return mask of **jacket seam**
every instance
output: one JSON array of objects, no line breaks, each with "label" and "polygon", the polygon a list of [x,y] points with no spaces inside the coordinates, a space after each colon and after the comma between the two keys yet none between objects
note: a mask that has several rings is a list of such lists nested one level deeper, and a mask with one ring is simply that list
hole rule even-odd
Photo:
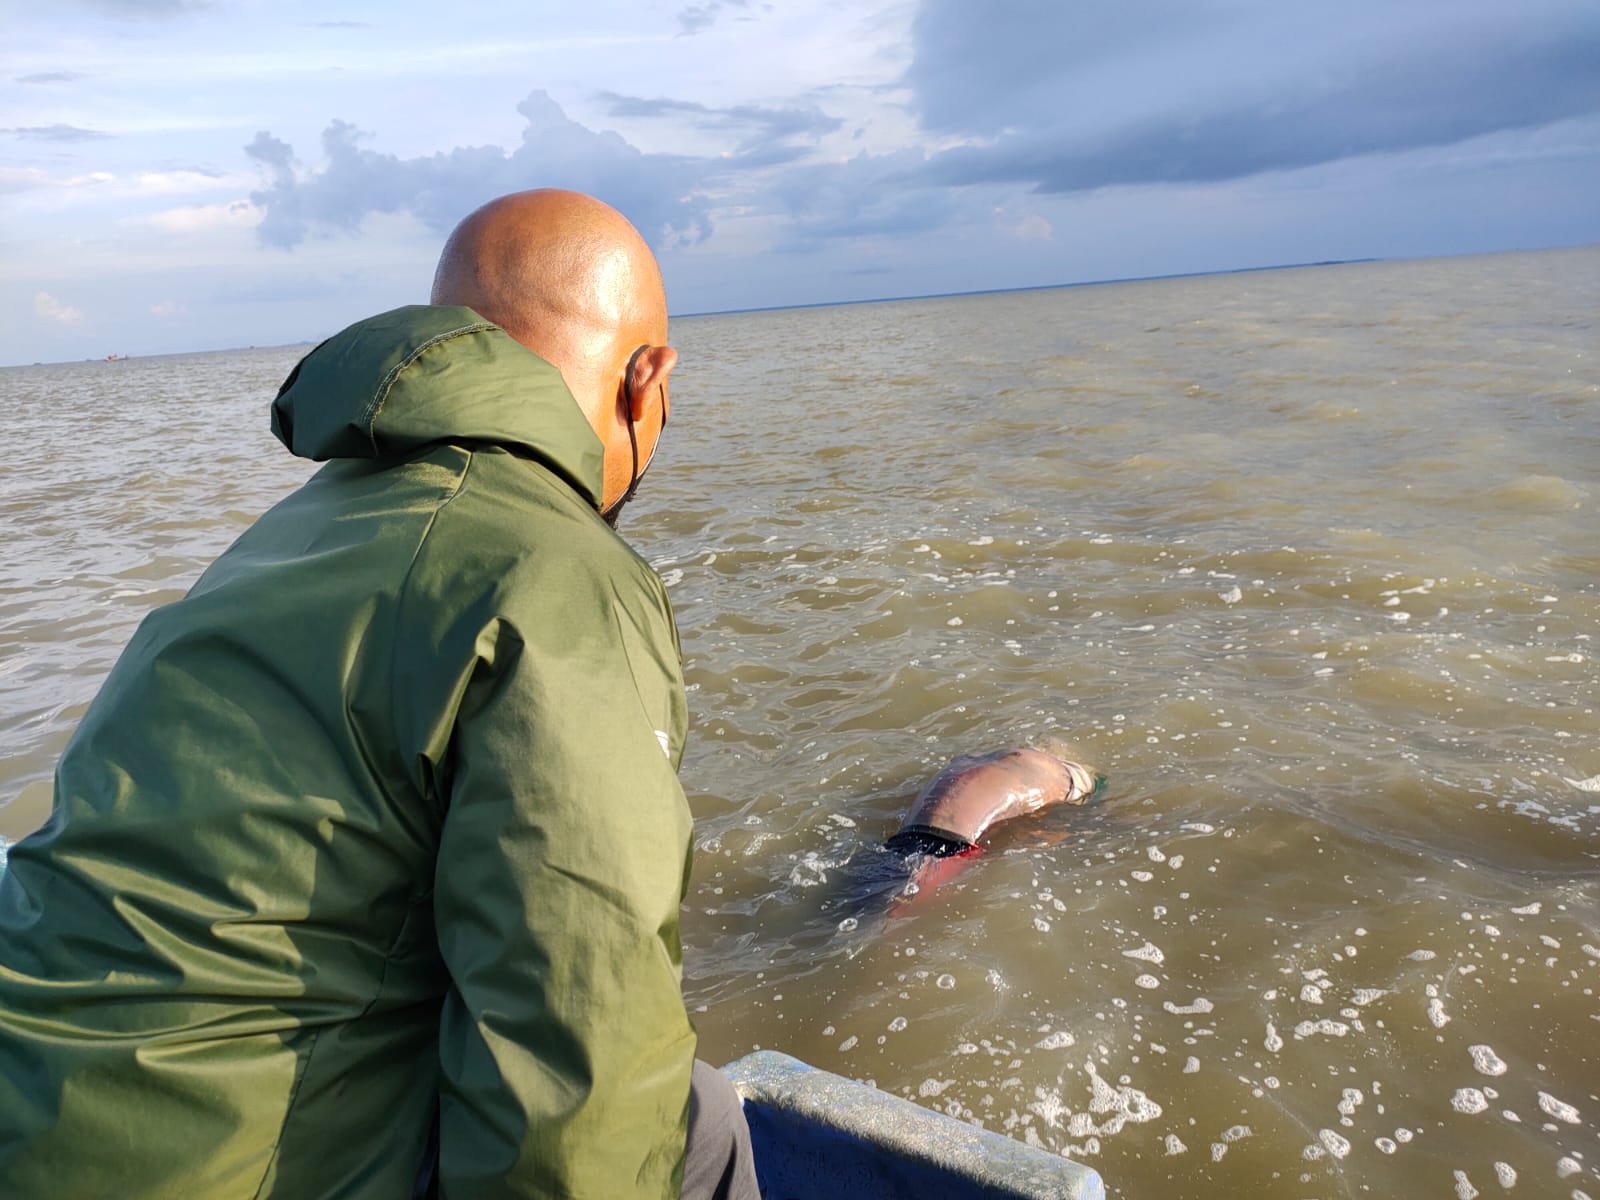
[{"label": "jacket seam", "polygon": [[[388,669],[391,695],[398,675],[398,658],[401,639],[400,634],[411,591],[412,581],[423,553],[427,547],[433,530],[443,512],[466,489],[468,478],[477,462],[477,452],[468,449],[467,462],[449,495],[436,506],[418,540],[399,587],[389,656]],[[394,706],[390,703],[388,716],[392,745],[405,748],[402,753],[409,753],[395,720]],[[407,778],[412,778],[409,763],[401,763]],[[420,899],[423,893],[419,893],[412,901]]]},{"label": "jacket seam", "polygon": [[375,427],[377,419],[400,373],[411,366],[421,355],[435,346],[458,337],[499,329],[493,323],[481,321],[446,331],[424,341],[389,371],[380,382],[361,419],[365,433],[372,448],[374,457],[379,456]]},{"label": "jacket seam", "polygon": [[318,1028],[312,1035],[311,1044],[302,1059],[285,1107],[284,1114],[273,1149],[254,1194],[255,1200],[259,1200],[281,1152],[287,1128],[295,1110],[296,1100],[310,1069],[310,1063],[326,1026]]}]

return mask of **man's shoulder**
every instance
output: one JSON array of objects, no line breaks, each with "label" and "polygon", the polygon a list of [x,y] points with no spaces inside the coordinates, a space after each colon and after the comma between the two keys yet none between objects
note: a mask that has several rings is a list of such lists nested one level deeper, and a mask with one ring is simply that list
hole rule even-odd
[{"label": "man's shoulder", "polygon": [[651,607],[664,607],[664,587],[651,566],[604,522],[590,505],[543,463],[493,447],[474,449],[460,489],[441,510],[430,540],[433,552],[464,567],[504,579],[509,588],[558,578],[605,588],[630,607],[636,600],[647,600]]}]

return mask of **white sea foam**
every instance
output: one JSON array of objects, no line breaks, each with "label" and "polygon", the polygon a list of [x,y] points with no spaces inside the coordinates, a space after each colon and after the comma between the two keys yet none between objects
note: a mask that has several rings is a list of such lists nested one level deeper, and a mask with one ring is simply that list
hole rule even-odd
[{"label": "white sea foam", "polygon": [[1351,1147],[1350,1142],[1334,1130],[1325,1128],[1318,1131],[1318,1138],[1322,1146],[1328,1154],[1337,1159],[1342,1159],[1349,1154]]},{"label": "white sea foam", "polygon": [[1575,1125],[1580,1123],[1581,1119],[1578,1109],[1541,1090],[1538,1094],[1538,1104],[1542,1112],[1554,1119]]},{"label": "white sea foam", "polygon": [[1147,941],[1137,949],[1122,951],[1123,956],[1137,960],[1149,962],[1158,966],[1164,962],[1164,954],[1159,947]]},{"label": "white sea foam", "polygon": [[1429,985],[1429,997],[1426,1010],[1428,1019],[1435,1028],[1442,1029],[1452,1019],[1445,1009],[1442,999],[1436,995],[1433,985]]},{"label": "white sea foam", "polygon": [[1326,1019],[1320,1019],[1316,1021],[1306,1021],[1298,1023],[1295,1027],[1294,1034],[1297,1039],[1303,1039],[1318,1034],[1337,1037],[1343,1037],[1348,1035],[1350,1031],[1350,1026],[1343,1022]]},{"label": "white sea foam", "polygon": [[1495,1052],[1489,1045],[1471,1045],[1469,1051],[1474,1067],[1482,1074],[1489,1076],[1496,1076],[1503,1075],[1507,1069],[1507,1065]]},{"label": "white sea foam", "polygon": [[1026,1106],[1041,1117],[1050,1128],[1058,1128],[1064,1115],[1070,1115],[1070,1110],[1058,1092],[1052,1089],[1035,1088],[1036,1101]]},{"label": "white sea foam", "polygon": [[1099,1075],[1092,1060],[1087,1060],[1084,1065],[1090,1076],[1091,1092],[1089,1112],[1110,1115],[1097,1131],[1102,1137],[1119,1131],[1124,1122],[1143,1123],[1162,1116],[1162,1107],[1139,1089],[1129,1084],[1110,1084]]},{"label": "white sea foam", "polygon": [[1489,1102],[1482,1090],[1472,1087],[1465,1087],[1457,1090],[1450,1101],[1451,1107],[1456,1111],[1468,1115],[1481,1113],[1488,1110]]},{"label": "white sea foam", "polygon": [[1338,1110],[1343,1117],[1348,1118],[1352,1117],[1357,1109],[1364,1100],[1364,1094],[1357,1089],[1347,1088],[1342,1091]]}]

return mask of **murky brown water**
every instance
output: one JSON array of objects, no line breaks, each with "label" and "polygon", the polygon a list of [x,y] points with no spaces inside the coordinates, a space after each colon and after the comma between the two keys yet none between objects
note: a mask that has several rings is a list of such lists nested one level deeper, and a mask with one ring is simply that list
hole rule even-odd
[{"label": "murky brown water", "polygon": [[[698,817],[697,865],[685,915],[686,992],[713,1062],[769,1046],[1094,1164],[1121,1196],[1600,1195],[1600,521],[1600,249],[1416,263],[1378,264],[678,321],[674,425],[625,529],[668,580],[682,627],[695,726],[682,773]],[[265,402],[299,351],[273,350],[0,371],[8,453],[0,482],[0,834],[17,837],[43,818],[54,757],[140,615],[179,591],[255,514],[306,474],[266,433]],[[902,809],[949,756],[1048,733],[1063,735],[1110,778],[1100,806],[1000,830],[990,853],[893,922],[849,902]]]}]

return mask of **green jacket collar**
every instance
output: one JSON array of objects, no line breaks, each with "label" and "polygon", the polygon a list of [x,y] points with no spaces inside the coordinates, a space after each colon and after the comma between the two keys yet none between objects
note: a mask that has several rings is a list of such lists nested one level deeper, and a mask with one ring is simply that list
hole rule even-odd
[{"label": "green jacket collar", "polygon": [[287,377],[272,405],[272,431],[295,455],[318,461],[336,458],[397,459],[437,442],[482,442],[500,446],[546,464],[598,509],[601,494],[603,457],[601,444],[554,366],[533,354],[500,328],[466,307],[406,306],[357,323],[313,349]]}]

